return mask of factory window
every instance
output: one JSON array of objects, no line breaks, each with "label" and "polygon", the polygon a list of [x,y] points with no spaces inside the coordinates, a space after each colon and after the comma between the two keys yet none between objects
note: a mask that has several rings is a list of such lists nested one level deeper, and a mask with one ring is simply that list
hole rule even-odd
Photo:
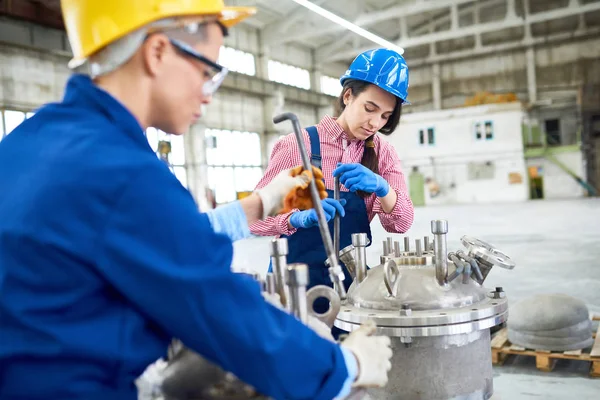
[{"label": "factory window", "polygon": [[35,114],[34,112],[25,112],[13,110],[0,110],[0,140],[5,136],[9,134],[19,125],[26,119],[29,118]]},{"label": "factory window", "polygon": [[22,123],[25,119],[26,114],[24,112],[11,110],[3,110],[4,130],[4,135],[10,134],[16,127]]},{"label": "factory window", "polygon": [[423,129],[419,130],[419,144],[422,145],[434,145],[435,143],[435,132],[434,128],[428,128],[425,130]]},{"label": "factory window", "polygon": [[549,120],[545,120],[546,141],[547,145],[552,146],[558,146],[562,144],[561,142],[560,121],[557,119],[553,119]]},{"label": "factory window", "polygon": [[474,125],[474,132],[476,140],[490,140],[494,138],[493,123],[492,121],[486,121],[484,122],[476,122]]},{"label": "factory window", "polygon": [[220,52],[219,60],[217,61],[231,71],[253,76],[256,76],[255,58],[252,54],[239,50],[230,47],[222,46]]},{"label": "factory window", "polygon": [[208,168],[208,184],[214,193],[218,204],[234,201],[252,192],[263,174],[261,163],[261,145],[259,133],[211,129],[206,129],[206,156]]},{"label": "factory window", "polygon": [[153,128],[148,128],[146,132],[146,136],[151,147],[157,155],[157,157],[165,161],[171,170],[184,187],[188,188],[185,160],[185,149],[183,136],[179,135],[174,135],[168,134],[160,130]]},{"label": "factory window", "polygon": [[270,80],[284,84],[298,87],[304,89],[310,89],[310,75],[308,70],[281,63],[273,60],[268,60],[268,76]]},{"label": "factory window", "polygon": [[342,89],[342,85],[340,84],[339,79],[328,76],[321,76],[320,81],[321,88],[321,92],[332,96],[336,96],[336,97],[340,95]]}]

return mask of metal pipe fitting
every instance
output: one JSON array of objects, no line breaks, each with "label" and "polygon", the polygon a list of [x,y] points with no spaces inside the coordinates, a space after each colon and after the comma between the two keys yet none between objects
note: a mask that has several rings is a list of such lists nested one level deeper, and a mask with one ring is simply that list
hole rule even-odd
[{"label": "metal pipe fitting", "polygon": [[271,260],[274,273],[275,285],[275,291],[279,294],[281,303],[284,307],[289,310],[288,301],[289,296],[287,292],[287,287],[285,284],[285,275],[287,268],[288,243],[286,238],[276,238],[271,241]]},{"label": "metal pipe fitting", "polygon": [[368,245],[369,241],[366,233],[356,233],[351,235],[352,244],[354,247],[356,252],[355,256],[356,266],[356,280],[359,285],[366,278],[367,274],[367,269],[366,246]]},{"label": "metal pipe fitting", "polygon": [[297,317],[302,323],[307,324],[308,316],[306,289],[309,279],[308,268],[307,264],[295,263],[288,266],[286,272],[286,285],[288,289],[290,297],[289,299],[291,313]]},{"label": "metal pipe fitting", "polygon": [[482,273],[480,269],[479,265],[475,259],[471,257],[466,254],[461,250],[460,250],[456,252],[456,254],[459,258],[470,264],[475,275],[477,279],[476,280],[479,284],[483,284],[485,278]]},{"label": "metal pipe fitting", "polygon": [[355,249],[353,245],[349,245],[343,249],[339,252],[339,256],[340,260],[346,267],[353,280],[356,278],[356,262],[354,254],[355,253]]},{"label": "metal pipe fitting", "polygon": [[410,238],[407,236],[405,236],[404,239],[404,251],[408,253],[409,251],[410,253]]},{"label": "metal pipe fitting", "polygon": [[431,220],[431,230],[434,237],[434,250],[436,273],[436,280],[440,286],[444,286],[447,284],[448,272],[447,249],[447,240],[446,235],[448,231],[448,222],[445,220]]},{"label": "metal pipe fitting", "polygon": [[447,281],[449,283],[454,281],[459,275],[463,273],[464,269],[464,263],[460,260],[458,258],[455,253],[451,252],[452,253],[448,253],[448,259],[450,259],[453,263],[455,267],[455,270],[448,276]]}]

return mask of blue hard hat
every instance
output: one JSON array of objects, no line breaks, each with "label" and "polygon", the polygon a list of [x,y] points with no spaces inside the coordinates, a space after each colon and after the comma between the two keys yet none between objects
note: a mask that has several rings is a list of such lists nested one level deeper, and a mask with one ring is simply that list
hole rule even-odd
[{"label": "blue hard hat", "polygon": [[347,79],[355,79],[365,81],[373,84],[389,92],[403,100],[403,104],[411,104],[407,101],[409,81],[409,70],[405,60],[402,55],[391,49],[380,48],[363,52],[356,57],[349,67],[345,74],[341,76],[340,81],[342,86]]}]

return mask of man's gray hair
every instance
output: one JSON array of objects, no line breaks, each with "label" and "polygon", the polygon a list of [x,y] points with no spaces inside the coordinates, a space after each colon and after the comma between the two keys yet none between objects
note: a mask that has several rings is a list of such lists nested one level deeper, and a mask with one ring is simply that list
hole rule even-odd
[{"label": "man's gray hair", "polygon": [[196,42],[207,39],[207,24],[201,24],[195,23],[179,26],[176,19],[170,18],[152,23],[134,31],[111,43],[95,54],[89,57],[86,63],[79,67],[78,71],[89,75],[92,79],[97,77],[114,71],[129,61],[140,47],[150,32],[157,31],[163,31],[170,38],[182,41],[191,45],[192,39]]}]

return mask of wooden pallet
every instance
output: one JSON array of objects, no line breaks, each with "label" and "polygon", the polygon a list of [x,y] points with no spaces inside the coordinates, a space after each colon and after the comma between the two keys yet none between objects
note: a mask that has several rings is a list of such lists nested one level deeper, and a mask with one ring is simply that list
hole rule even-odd
[{"label": "wooden pallet", "polygon": [[[597,331],[593,336],[595,340],[590,352],[585,354],[582,349],[578,350],[561,352],[553,352],[542,350],[533,350],[524,348],[510,343],[508,339],[508,333],[507,328],[498,331],[491,341],[492,361],[493,365],[502,365],[508,356],[512,354],[524,356],[532,356],[536,358],[536,365],[539,370],[546,372],[552,371],[558,359],[578,360],[591,362],[590,372],[590,376],[595,377],[600,377],[600,325]],[[600,315],[592,317],[592,321],[600,321]]]}]

